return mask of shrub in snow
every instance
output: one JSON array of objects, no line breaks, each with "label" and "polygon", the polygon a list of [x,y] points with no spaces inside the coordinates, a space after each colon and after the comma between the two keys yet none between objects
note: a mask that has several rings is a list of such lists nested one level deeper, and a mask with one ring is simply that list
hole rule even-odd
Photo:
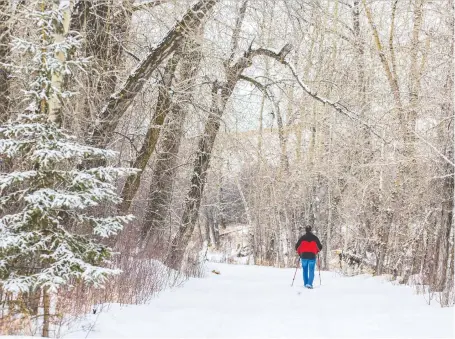
[{"label": "shrub in snow", "polygon": [[31,11],[26,15],[35,22],[40,36],[29,41],[13,39],[13,50],[28,62],[21,65],[11,64],[7,65],[18,79],[27,79],[28,87],[24,91],[24,100],[29,107],[21,114],[0,127],[0,155],[9,161],[11,172],[0,174],[0,288],[7,292],[28,292],[43,288],[47,291],[55,291],[59,286],[78,281],[100,285],[110,275],[118,271],[107,267],[112,252],[110,248],[102,244],[101,239],[116,234],[132,216],[94,216],[94,206],[119,203],[120,199],[116,192],[115,181],[119,175],[127,175],[137,172],[131,169],[109,167],[85,168],[81,165],[88,162],[107,159],[115,155],[113,151],[98,149],[80,144],[60,127],[57,119],[53,119],[50,104],[55,97],[59,102],[75,94],[61,88],[61,77],[70,75],[74,66],[82,69],[87,60],[67,57],[80,47],[80,39],[76,33],[63,34],[67,1],[43,2],[38,11]]}]

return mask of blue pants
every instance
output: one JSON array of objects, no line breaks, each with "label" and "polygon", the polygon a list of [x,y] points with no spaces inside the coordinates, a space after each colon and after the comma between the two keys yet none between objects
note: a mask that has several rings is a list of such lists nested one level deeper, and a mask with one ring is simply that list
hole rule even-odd
[{"label": "blue pants", "polygon": [[316,259],[301,259],[303,274],[304,285],[306,286],[308,285],[313,286],[314,275]]}]

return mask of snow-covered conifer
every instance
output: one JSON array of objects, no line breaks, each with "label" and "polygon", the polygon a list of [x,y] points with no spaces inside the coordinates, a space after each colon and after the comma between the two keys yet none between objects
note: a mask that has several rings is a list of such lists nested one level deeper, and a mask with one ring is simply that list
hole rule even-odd
[{"label": "snow-covered conifer", "polygon": [[40,2],[27,13],[28,19],[35,23],[38,34],[28,40],[15,38],[12,43],[12,50],[21,56],[21,63],[6,65],[17,78],[28,80],[28,86],[24,90],[23,97],[26,110],[0,127],[0,154],[10,162],[10,172],[0,174],[0,283],[3,290],[9,292],[26,292],[44,288],[48,291],[54,291],[60,286],[79,281],[96,285],[102,284],[108,276],[118,272],[107,265],[112,252],[110,248],[102,244],[101,239],[116,234],[133,216],[102,216],[93,208],[121,202],[116,192],[115,181],[119,176],[135,173],[135,169],[109,167],[85,168],[82,164],[96,160],[106,160],[117,154],[112,151],[85,146],[63,130],[55,120],[50,118],[49,102],[55,98],[63,102],[76,93],[64,90],[55,80],[72,74],[75,68],[83,69],[88,60],[77,59],[77,50],[80,46],[80,38],[75,31],[62,35],[65,15],[69,1]]}]

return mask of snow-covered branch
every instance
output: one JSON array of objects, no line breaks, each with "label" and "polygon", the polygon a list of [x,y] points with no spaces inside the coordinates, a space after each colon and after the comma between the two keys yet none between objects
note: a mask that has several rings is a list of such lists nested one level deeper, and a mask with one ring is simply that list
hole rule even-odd
[{"label": "snow-covered branch", "polygon": [[96,123],[91,142],[95,145],[104,146],[108,143],[110,138],[118,124],[119,120],[132,103],[134,99],[143,87],[146,81],[168,56],[174,52],[179,44],[187,34],[191,34],[199,27],[206,16],[219,0],[201,0],[188,10],[188,12],[173,27],[156,47],[152,48],[147,55],[135,68],[127,78],[123,85],[121,85],[119,90],[112,94],[102,110]]},{"label": "snow-covered branch", "polygon": [[255,55],[263,55],[272,58],[280,63],[284,65],[289,69],[299,85],[302,90],[316,100],[331,107],[340,113],[368,128],[372,134],[385,141],[381,135],[367,122],[362,119],[359,115],[349,109],[338,101],[333,101],[319,94],[306,84],[297,71],[293,64],[286,60],[286,56],[292,48],[291,44],[286,44],[280,52],[271,49],[261,48],[253,50],[251,53]]}]

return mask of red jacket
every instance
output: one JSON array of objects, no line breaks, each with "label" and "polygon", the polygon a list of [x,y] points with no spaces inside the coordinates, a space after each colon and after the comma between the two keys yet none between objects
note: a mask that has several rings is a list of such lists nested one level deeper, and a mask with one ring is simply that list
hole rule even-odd
[{"label": "red jacket", "polygon": [[314,259],[317,253],[321,250],[322,250],[322,245],[319,240],[317,236],[316,236],[312,233],[307,233],[301,237],[298,241],[295,247],[297,252],[302,259]]}]

